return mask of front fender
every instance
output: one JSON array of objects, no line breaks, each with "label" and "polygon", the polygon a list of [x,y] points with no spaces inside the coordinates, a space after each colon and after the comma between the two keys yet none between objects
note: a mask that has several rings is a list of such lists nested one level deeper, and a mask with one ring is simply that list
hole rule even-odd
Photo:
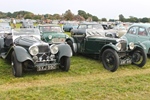
[{"label": "front fender", "polygon": [[72,56],[72,51],[69,45],[67,44],[59,44],[58,47],[59,51],[58,56],[58,63],[60,61],[61,57],[65,56],[70,57]]},{"label": "front fender", "polygon": [[104,50],[109,49],[109,48],[114,50],[117,51],[119,50],[117,48],[114,44],[110,43],[108,44],[107,44],[101,48],[102,49],[98,52],[100,52],[100,56],[101,56]]},{"label": "front fender", "polygon": [[77,52],[77,44],[75,40],[73,39],[75,38],[69,37],[70,38],[66,39],[66,43],[67,41],[71,41],[73,44],[73,48],[72,48],[75,53]]},{"label": "front fender", "polygon": [[19,62],[23,62],[27,60],[29,60],[33,62],[32,58],[26,49],[20,46],[15,46],[14,49],[17,59]]},{"label": "front fender", "polygon": [[143,49],[146,54],[148,53],[148,49],[150,48],[147,48],[143,43],[137,42],[139,43],[135,43],[135,49],[138,48],[139,48]]},{"label": "front fender", "polygon": [[100,50],[100,52],[107,48],[111,48],[115,50],[116,51],[118,51],[117,47],[113,44],[112,43],[108,43],[110,44],[107,44],[101,48],[103,49]]}]

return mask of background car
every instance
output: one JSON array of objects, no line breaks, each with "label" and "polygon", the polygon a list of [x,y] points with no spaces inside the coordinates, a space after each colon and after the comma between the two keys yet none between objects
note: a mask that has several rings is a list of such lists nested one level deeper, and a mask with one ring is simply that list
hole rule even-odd
[{"label": "background car", "polygon": [[101,59],[104,67],[105,68],[110,71],[113,72],[117,70],[119,65],[128,64],[132,64],[142,67],[145,65],[147,57],[143,49],[144,47],[141,45],[140,44],[136,45],[135,46],[133,42],[129,42],[129,43],[124,39],[114,38],[104,37],[106,36],[97,29],[86,29],[86,33],[83,32],[83,33],[80,32],[72,33],[70,38],[66,40],[68,41],[67,42],[70,46],[74,55],[79,54],[91,56],[94,56]]},{"label": "background car", "polygon": [[40,33],[38,29],[36,28],[25,28],[27,29],[22,28],[20,29],[13,29],[12,32],[13,33],[7,34],[6,33],[4,39],[2,36],[0,39],[0,57],[3,57],[1,58],[6,59],[11,62],[12,69],[13,75],[17,77],[21,77],[23,75],[23,71],[33,70],[40,71],[51,70],[59,68],[63,70],[64,71],[68,71],[70,67],[70,57],[72,56],[72,52],[70,46],[67,44],[49,44],[45,42],[43,42],[40,38]]},{"label": "background car", "polygon": [[5,33],[11,33],[11,28],[12,30],[10,23],[8,22],[0,22],[0,36],[3,37]]},{"label": "background car", "polygon": [[69,32],[73,29],[76,29],[78,27],[78,23],[66,23],[63,25],[63,29],[65,32]]},{"label": "background car", "polygon": [[42,25],[38,25],[37,27],[40,31],[41,35],[41,39],[46,42],[49,43],[64,43],[69,36],[63,32],[62,27],[58,25],[54,24],[40,24]]},{"label": "background car", "polygon": [[[110,32],[106,32],[101,24],[97,23],[89,22],[83,22],[85,23],[80,23],[77,28],[78,29],[73,29],[71,30],[71,34],[85,34],[86,33],[86,29],[96,29],[104,35],[106,35],[107,37],[107,33],[112,34]],[[108,37],[110,36],[111,37],[114,35],[108,35]]]},{"label": "background car", "polygon": [[35,27],[33,22],[31,21],[33,20],[27,19],[26,20],[22,20],[21,23],[21,25],[22,23],[21,28],[34,28]]},{"label": "background car", "polygon": [[125,25],[120,24],[116,26],[115,25],[112,29],[108,29],[107,31],[113,33],[115,36],[115,38],[119,38],[125,34],[126,34],[127,30],[127,27],[123,26]]},{"label": "background car", "polygon": [[122,38],[127,40],[129,42],[134,42],[136,44],[141,44],[145,47],[145,51],[149,56],[150,54],[150,24],[146,23],[148,24],[141,23],[138,23],[131,25],[128,30],[127,32]]}]

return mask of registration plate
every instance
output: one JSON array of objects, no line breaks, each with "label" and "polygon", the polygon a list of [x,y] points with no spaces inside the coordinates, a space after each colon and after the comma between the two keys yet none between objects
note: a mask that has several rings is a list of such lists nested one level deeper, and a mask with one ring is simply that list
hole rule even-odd
[{"label": "registration plate", "polygon": [[41,66],[37,67],[37,71],[41,71],[52,70],[56,69],[58,67],[55,65],[49,65],[47,66]]}]

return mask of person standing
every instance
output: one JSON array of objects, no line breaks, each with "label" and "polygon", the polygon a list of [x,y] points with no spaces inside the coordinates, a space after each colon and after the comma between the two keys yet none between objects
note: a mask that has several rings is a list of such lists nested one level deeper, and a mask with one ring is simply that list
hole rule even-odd
[{"label": "person standing", "polygon": [[13,28],[16,28],[16,20],[13,18],[12,20]]}]

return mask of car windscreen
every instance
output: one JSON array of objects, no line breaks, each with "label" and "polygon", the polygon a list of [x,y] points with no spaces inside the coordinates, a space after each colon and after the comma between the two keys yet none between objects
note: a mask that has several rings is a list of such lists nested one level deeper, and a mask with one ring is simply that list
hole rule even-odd
[{"label": "car windscreen", "polygon": [[45,32],[43,33],[48,32],[62,32],[62,31],[61,27],[55,26],[43,26],[39,28],[40,30],[40,32]]},{"label": "car windscreen", "polygon": [[103,29],[102,25],[98,24],[97,25],[93,25],[91,26],[93,30],[94,29]]},{"label": "car windscreen", "polygon": [[13,35],[15,36],[26,35],[40,35],[40,33],[38,29],[34,28],[22,28],[18,29],[14,29],[13,31]]}]

